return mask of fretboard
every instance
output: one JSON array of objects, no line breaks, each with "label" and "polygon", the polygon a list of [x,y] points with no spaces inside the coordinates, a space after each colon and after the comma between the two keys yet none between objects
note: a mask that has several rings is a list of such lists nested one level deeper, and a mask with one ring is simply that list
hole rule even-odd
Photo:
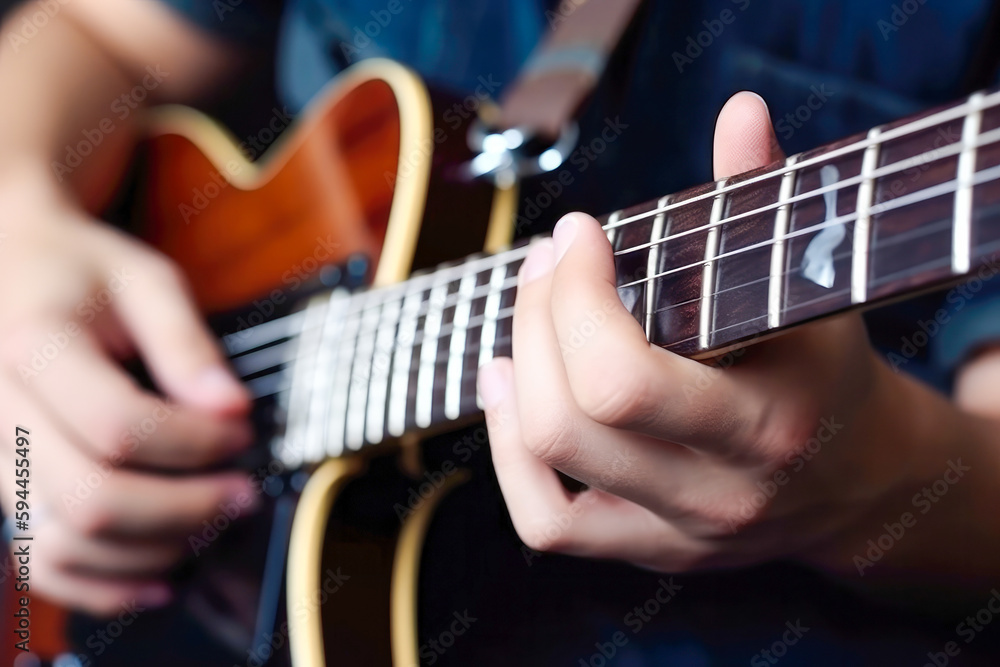
[{"label": "fretboard", "polygon": [[[687,357],[707,357],[811,320],[855,308],[867,307],[961,280],[1000,257],[1000,93],[976,94],[963,103],[906,119],[737,177],[701,186],[601,218],[616,256],[619,296],[654,344]],[[286,433],[275,444],[276,454],[291,467],[336,456],[412,432],[436,428],[479,414],[475,373],[484,362],[509,354],[517,271],[527,251],[523,245],[492,256],[475,256],[419,275],[400,285],[354,294],[340,291],[316,298],[297,316],[252,330],[238,340],[227,341],[241,375],[252,378],[255,395],[278,395],[287,418]]]}]

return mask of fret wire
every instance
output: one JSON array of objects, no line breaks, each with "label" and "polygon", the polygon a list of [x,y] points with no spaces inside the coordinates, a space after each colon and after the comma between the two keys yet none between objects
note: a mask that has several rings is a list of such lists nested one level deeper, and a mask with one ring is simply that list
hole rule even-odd
[{"label": "fret wire", "polygon": [[[652,341],[654,330],[654,320],[652,312],[656,304],[657,291],[651,286],[645,288],[645,310],[646,314],[644,327],[647,339]],[[660,213],[654,217],[651,233],[651,240],[658,239],[669,233],[669,226],[665,227],[667,213]],[[647,260],[647,268],[646,275],[654,275],[659,267],[660,253],[663,246],[658,245],[651,248]],[[661,208],[667,204],[670,197],[662,197],[658,202],[657,207]]]},{"label": "fret wire", "polygon": [[[417,381],[415,416],[415,424],[421,428],[427,428],[432,422],[432,417],[435,364],[438,348],[437,342],[442,328],[443,318],[450,280],[444,280],[432,287],[429,299],[430,306],[424,321],[423,335],[420,339],[421,347]],[[435,343],[428,345],[428,338]]]},{"label": "fret wire", "polygon": [[[722,218],[724,213],[725,195],[720,193],[713,201],[711,216],[710,228],[706,241],[705,258],[703,267],[702,284],[702,295],[699,313],[699,344],[702,349],[708,349],[710,342],[710,335],[713,322],[714,308],[713,292],[715,288],[716,262],[720,247],[720,229],[719,222]],[[717,190],[721,192],[728,180],[724,179],[717,182]]]},{"label": "fret wire", "polygon": [[404,300],[401,310],[399,332],[396,341],[392,363],[393,375],[390,391],[389,412],[387,427],[390,434],[395,437],[401,437],[406,429],[406,413],[410,375],[410,368],[417,330],[419,316],[418,315],[422,300],[423,288],[416,286],[409,291]]},{"label": "fret wire", "polygon": [[[400,322],[403,302],[398,300],[390,300],[383,309],[382,318],[378,326],[372,363],[372,369],[369,376],[374,381],[370,382],[366,428],[366,439],[371,442],[378,442],[383,440],[388,406],[387,405],[392,356],[397,336],[397,327]],[[375,359],[377,354],[380,361],[384,361],[384,366]]]},{"label": "fret wire", "polygon": [[952,272],[962,275],[968,271],[971,263],[973,196],[973,183],[976,173],[977,151],[976,145],[982,124],[984,95],[976,92],[968,102],[973,111],[967,115],[963,125],[962,148],[959,158],[957,173],[958,184],[955,199],[953,238],[953,251]]},{"label": "fret wire", "polygon": [[[965,116],[970,108],[969,101],[888,131],[882,136],[882,141],[888,141],[917,133]],[[763,182],[772,178],[782,177],[789,167],[785,167],[778,170],[759,175],[718,192],[708,192],[648,213],[620,219],[615,225],[622,226],[662,212],[667,212],[684,204],[706,200],[718,194],[727,194],[730,190]],[[859,151],[867,149],[870,145],[870,138],[865,138],[852,144],[803,161],[796,168],[806,168]],[[996,92],[983,97],[982,109],[989,109],[1000,104],[1000,92]]]},{"label": "fret wire", "polygon": [[348,396],[347,416],[345,430],[345,446],[352,451],[358,451],[364,443],[364,439],[367,413],[367,400],[371,384],[372,362],[374,357],[378,323],[383,313],[380,309],[367,309],[362,317],[355,349]]},{"label": "fret wire", "polygon": [[875,179],[873,175],[878,167],[882,143],[878,140],[882,133],[880,128],[873,128],[868,135],[871,143],[864,153],[861,170],[861,181],[857,195],[856,218],[853,240],[854,251],[852,264],[851,285],[852,303],[857,304],[863,303],[867,300],[869,261],[869,250],[872,232],[871,225],[872,209],[875,205]]},{"label": "fret wire", "polygon": [[[799,171],[791,169],[783,176],[779,191],[779,207],[776,214],[769,277],[768,300],[768,326],[775,329],[781,325],[782,302],[784,297],[784,281],[782,275],[786,261],[787,244],[784,239],[790,228],[792,208],[792,204],[788,201],[794,194],[796,182]],[[793,166],[799,157],[793,156],[787,159],[786,166]]]},{"label": "fret wire", "polygon": [[308,371],[314,357],[319,340],[320,326],[324,318],[327,301],[326,297],[320,296],[312,299],[305,308],[305,316],[301,319],[302,329],[292,349],[293,358],[288,361],[293,367],[292,377],[298,381],[293,381],[288,396],[288,403],[285,407],[288,415],[288,419],[285,437],[281,439],[279,449],[275,454],[280,460],[296,467],[304,458],[304,439],[309,417],[307,412],[311,388],[306,381],[309,376]]},{"label": "fret wire", "polygon": [[333,374],[329,372],[335,362],[339,343],[343,335],[346,318],[352,307],[357,308],[358,300],[353,300],[347,290],[339,289],[330,293],[325,317],[320,325],[319,338],[319,348],[316,353],[310,369],[312,376],[311,382],[313,395],[309,410],[310,424],[304,443],[304,456],[312,461],[323,457],[327,443],[326,427],[328,420],[329,399],[334,381]]},{"label": "fret wire", "polygon": [[359,332],[362,324],[362,311],[354,313],[355,317],[346,317],[343,340],[338,343],[337,359],[333,376],[334,386],[329,398],[329,422],[327,437],[327,451],[330,456],[338,456],[344,451],[346,443],[346,424],[352,381],[352,370]]},{"label": "fret wire", "polygon": [[461,280],[458,293],[459,297],[453,318],[453,331],[450,342],[448,365],[446,371],[445,408],[445,414],[448,419],[457,419],[460,415],[462,374],[465,360],[465,350],[467,339],[467,328],[471,313],[473,294],[476,287],[477,275],[476,271],[468,274]]},{"label": "fret wire", "polygon": [[[502,296],[507,275],[507,265],[502,265],[494,268],[490,276],[489,286],[490,290],[485,302],[483,317],[483,324],[480,334],[480,347],[477,368],[491,361],[494,357],[494,346],[496,341],[497,325],[497,318],[500,311]],[[484,409],[481,398],[477,392],[476,400],[480,409]]]},{"label": "fret wire", "polygon": [[609,216],[608,219],[607,224],[601,227],[606,231],[606,235],[611,246],[614,247],[615,241],[617,234],[617,223],[624,211],[616,211]]}]

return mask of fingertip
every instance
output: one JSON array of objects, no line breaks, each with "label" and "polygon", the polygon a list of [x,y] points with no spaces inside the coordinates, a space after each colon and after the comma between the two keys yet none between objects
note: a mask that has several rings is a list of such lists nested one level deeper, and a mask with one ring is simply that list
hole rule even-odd
[{"label": "fingertip", "polygon": [[250,396],[248,390],[232,374],[228,369],[220,366],[210,366],[202,371],[182,389],[185,398],[192,404],[207,411],[226,416],[235,416],[247,414],[250,406]]},{"label": "fingertip", "polygon": [[495,359],[480,367],[477,377],[477,386],[480,398],[485,409],[491,411],[502,405],[510,394],[513,383],[512,370],[509,359]]}]

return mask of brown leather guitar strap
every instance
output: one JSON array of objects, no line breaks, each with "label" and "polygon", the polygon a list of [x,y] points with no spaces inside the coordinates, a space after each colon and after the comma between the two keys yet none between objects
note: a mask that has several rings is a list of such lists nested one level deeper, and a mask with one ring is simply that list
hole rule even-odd
[{"label": "brown leather guitar strap", "polygon": [[503,129],[516,128],[530,131],[537,138],[555,139],[570,125],[597,85],[611,56],[640,7],[642,0],[563,0],[557,9],[547,13],[551,29],[526,64],[518,78],[504,93],[500,101],[499,127]]}]

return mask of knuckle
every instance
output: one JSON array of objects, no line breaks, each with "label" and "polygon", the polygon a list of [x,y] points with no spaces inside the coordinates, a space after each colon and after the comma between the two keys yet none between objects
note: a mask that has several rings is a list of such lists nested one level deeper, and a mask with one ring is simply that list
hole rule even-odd
[{"label": "knuckle", "polygon": [[114,514],[92,498],[68,514],[68,521],[72,529],[84,538],[92,539],[104,536],[115,523]]},{"label": "knuckle", "polygon": [[645,392],[640,386],[625,381],[616,374],[594,374],[592,380],[582,384],[575,392],[578,404],[585,415],[595,422],[613,427],[633,425],[642,420]]},{"label": "knuckle", "polygon": [[552,420],[531,430],[525,440],[527,448],[533,455],[552,466],[558,468],[565,466],[576,460],[579,449],[579,441],[569,424],[563,420]]}]

